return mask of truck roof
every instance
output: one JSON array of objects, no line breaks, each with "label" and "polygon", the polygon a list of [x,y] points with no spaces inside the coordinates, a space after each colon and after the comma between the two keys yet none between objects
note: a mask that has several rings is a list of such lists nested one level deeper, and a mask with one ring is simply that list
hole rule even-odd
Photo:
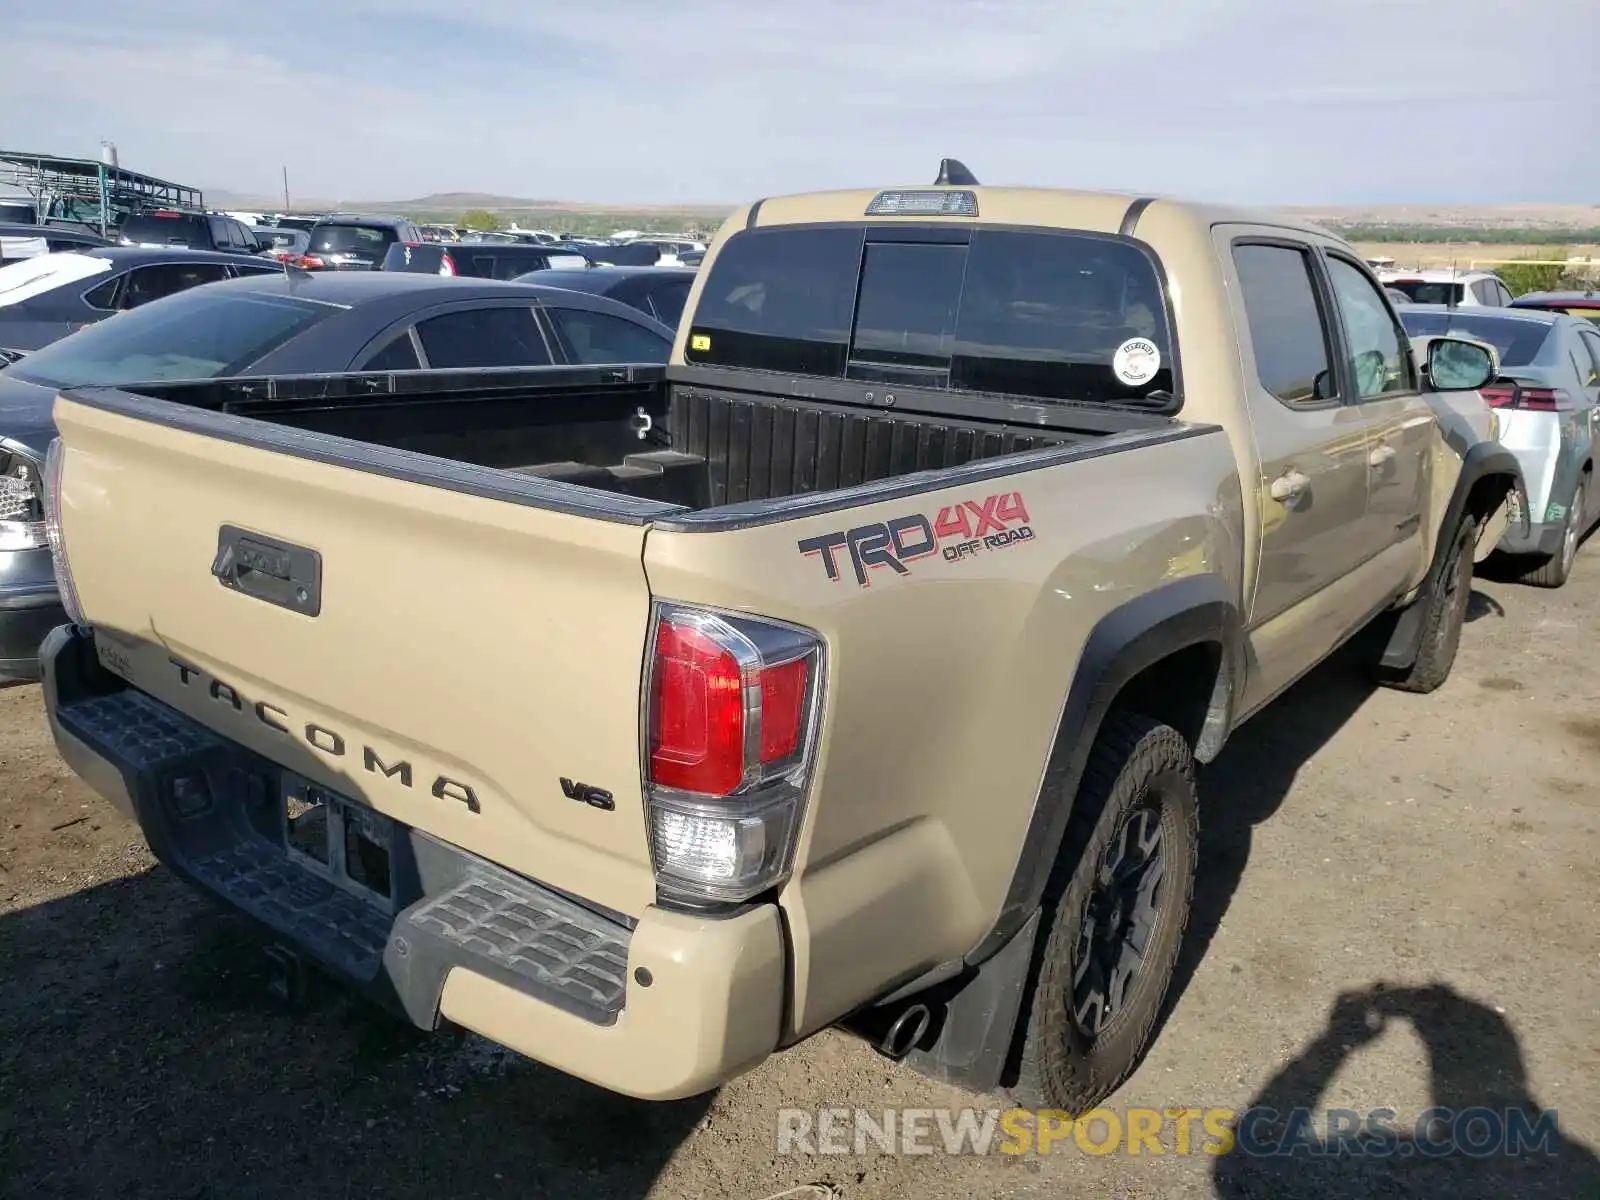
[{"label": "truck roof", "polygon": [[[1031,187],[908,185],[900,187],[839,190],[769,197],[735,213],[729,220],[750,227],[783,224],[865,220],[890,224],[915,219],[1068,228],[1110,233],[1117,232],[1134,204],[1183,210],[1199,224],[1241,223],[1272,226],[1323,236],[1334,236],[1324,229],[1279,212],[1125,193]],[[925,196],[934,193],[971,194],[977,212],[939,211],[902,207],[899,211],[868,214],[876,199],[884,195]]]}]

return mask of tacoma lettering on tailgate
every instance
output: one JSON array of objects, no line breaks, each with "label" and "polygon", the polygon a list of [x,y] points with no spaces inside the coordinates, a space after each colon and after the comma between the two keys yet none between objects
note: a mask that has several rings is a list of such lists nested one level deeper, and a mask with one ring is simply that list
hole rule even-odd
[{"label": "tacoma lettering on tailgate", "polygon": [[[290,738],[301,739],[328,758],[342,758],[358,749],[365,771],[385,777],[407,790],[413,787],[413,769],[410,761],[385,762],[374,748],[363,744],[356,748],[349,747],[343,733],[310,721],[295,729],[287,711],[266,701],[249,701],[236,688],[176,658],[168,658],[183,686],[202,691],[212,701],[240,714],[250,714],[265,727]],[[458,801],[474,813],[482,812],[478,792],[469,784],[437,774],[431,782],[430,792],[437,799]]]},{"label": "tacoma lettering on tailgate", "polygon": [[911,563],[937,553],[947,562],[960,562],[987,551],[1002,550],[1035,537],[1021,492],[1007,492],[940,508],[934,518],[918,513],[800,540],[797,547],[804,556],[820,555],[828,579],[836,582],[842,577],[838,551],[844,550],[859,587],[871,586],[870,568],[888,568],[896,577],[911,574]]}]

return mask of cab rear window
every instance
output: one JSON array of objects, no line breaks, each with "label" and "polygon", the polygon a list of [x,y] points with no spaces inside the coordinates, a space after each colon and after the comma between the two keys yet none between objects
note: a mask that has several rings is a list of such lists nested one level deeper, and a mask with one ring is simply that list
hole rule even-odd
[{"label": "cab rear window", "polygon": [[693,317],[685,355],[693,363],[1052,399],[1168,407],[1175,391],[1172,342],[1161,279],[1148,253],[1131,241],[1097,234],[1003,229],[891,228],[851,225],[751,230],[733,236],[716,259]]}]

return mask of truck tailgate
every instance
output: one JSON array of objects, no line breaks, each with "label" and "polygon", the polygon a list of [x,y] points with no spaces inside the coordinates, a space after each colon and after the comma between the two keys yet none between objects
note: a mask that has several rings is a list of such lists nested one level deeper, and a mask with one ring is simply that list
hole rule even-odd
[{"label": "truck tailgate", "polygon": [[[639,696],[650,599],[641,561],[645,523],[515,503],[390,472],[378,473],[171,427],[62,396],[54,412],[64,443],[59,512],[76,590],[105,665],[145,692],[315,783],[557,888],[621,912],[638,915],[655,897],[639,782]],[[567,798],[563,779],[612,793],[611,809]]]}]

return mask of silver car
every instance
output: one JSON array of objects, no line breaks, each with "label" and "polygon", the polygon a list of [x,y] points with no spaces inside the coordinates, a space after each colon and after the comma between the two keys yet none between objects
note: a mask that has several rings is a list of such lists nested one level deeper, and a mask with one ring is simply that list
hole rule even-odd
[{"label": "silver car", "polygon": [[1525,532],[1512,525],[1498,548],[1525,561],[1523,580],[1540,586],[1559,587],[1568,579],[1581,539],[1600,515],[1600,489],[1594,482],[1595,443],[1600,436],[1600,329],[1586,320],[1562,313],[1517,309],[1462,308],[1417,304],[1396,310],[1411,338],[1452,333],[1492,344],[1500,356],[1500,379],[1480,392],[1499,415],[1499,441],[1517,457],[1524,473],[1529,511]]}]

